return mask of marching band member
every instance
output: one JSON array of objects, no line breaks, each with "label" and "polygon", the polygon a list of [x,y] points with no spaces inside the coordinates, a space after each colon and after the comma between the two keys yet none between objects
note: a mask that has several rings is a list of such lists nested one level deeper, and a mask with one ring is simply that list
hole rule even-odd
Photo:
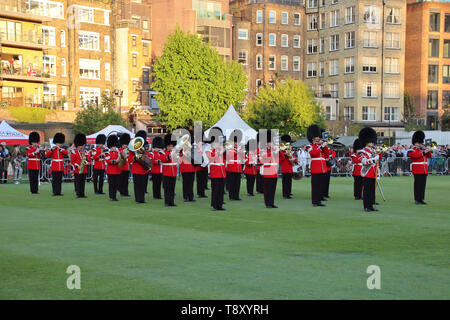
[{"label": "marching band member", "polygon": [[160,159],[162,163],[163,186],[164,192],[164,196],[165,206],[176,206],[174,202],[176,181],[177,173],[177,162],[175,158],[174,160],[175,154],[173,153],[173,149],[177,142],[172,140],[172,135],[173,134],[169,133],[164,136],[164,142],[166,149],[164,153]]},{"label": "marching band member", "polygon": [[115,135],[109,135],[107,141],[107,146],[109,150],[105,155],[105,160],[107,164],[106,172],[108,177],[109,197],[111,201],[118,201],[116,195],[119,188],[119,184],[120,180],[121,170],[119,166],[120,156],[118,148],[119,144],[119,138]]},{"label": "marching band member", "polygon": [[254,189],[255,181],[258,169],[257,166],[257,155],[256,151],[257,147],[257,143],[256,139],[252,139],[247,142],[246,147],[245,160],[244,173],[246,177],[247,195],[250,196],[254,196]]},{"label": "marching band member", "polygon": [[413,148],[408,151],[408,155],[411,159],[411,170],[414,176],[414,197],[416,205],[427,204],[424,200],[425,196],[426,181],[428,172],[428,161],[427,159],[432,157],[432,153],[431,148],[425,147],[423,143],[424,143],[425,135],[423,131],[416,131],[413,135],[412,140]]},{"label": "marching band member", "polygon": [[325,173],[327,172],[327,168],[325,159],[329,157],[329,150],[327,146],[327,142],[321,141],[321,129],[317,125],[313,124],[307,128],[307,137],[310,144],[307,148],[307,152],[310,154],[311,160],[310,168],[311,176],[311,183],[312,203],[314,207],[321,207],[326,205],[321,203],[322,199],[322,192],[321,187],[325,182]]},{"label": "marching band member", "polygon": [[352,174],[354,179],[354,194],[355,200],[362,200],[362,189],[363,187],[361,173],[362,164],[361,161],[361,152],[363,148],[362,147],[359,139],[356,139],[353,144],[353,154],[351,155],[351,159],[353,163],[353,170]]},{"label": "marching band member", "polygon": [[287,149],[291,147],[287,145],[291,143],[292,139],[289,135],[283,135],[281,138],[282,143],[284,143],[286,148],[285,150],[280,150],[279,157],[279,162],[281,167],[282,179],[282,191],[284,199],[292,199],[292,184],[293,166],[297,163],[297,159],[294,154]]},{"label": "marching band member", "polygon": [[61,148],[65,141],[65,135],[62,133],[56,133],[54,137],[53,142],[56,146],[46,152],[46,158],[52,158],[51,167],[52,182],[52,186],[53,196],[62,196],[61,192],[62,186],[62,181],[64,170],[64,156],[67,156],[69,154],[68,150]]},{"label": "marching band member", "polygon": [[224,200],[224,188],[226,175],[225,164],[224,157],[225,159],[225,151],[222,142],[220,138],[221,131],[214,128],[211,128],[209,135],[209,142],[211,145],[211,149],[206,151],[205,153],[208,158],[209,162],[209,166],[211,183],[211,205],[214,211],[223,211],[227,209],[223,208]]},{"label": "marching band member", "polygon": [[83,134],[76,134],[74,141],[75,149],[71,151],[70,158],[71,163],[74,168],[74,182],[77,198],[88,198],[85,194],[85,187],[87,168],[88,163],[89,159],[89,153],[85,152],[84,146],[86,143],[86,136]]},{"label": "marching band member", "polygon": [[162,172],[161,158],[164,154],[164,142],[163,138],[159,137],[155,137],[152,141],[152,151],[149,155],[153,163],[153,165],[151,169],[152,181],[153,199],[162,199],[161,194]]},{"label": "marching band member", "polygon": [[[145,203],[146,178],[148,181],[148,169],[143,167],[138,158],[138,155],[134,151],[130,151],[128,155],[128,161],[131,165],[134,185],[134,194],[136,203]],[[138,137],[142,137],[145,142],[147,138],[147,134],[144,130],[140,130],[135,134],[135,138]]]},{"label": "marching band member", "polygon": [[226,167],[225,169],[227,174],[229,198],[231,200],[242,200],[239,196],[240,192],[242,169],[242,164],[244,161],[244,156],[242,150],[240,150],[240,144],[242,140],[243,135],[241,130],[237,129],[231,133],[230,138],[232,145],[231,149],[226,151]]},{"label": "marching band member", "polygon": [[106,162],[105,161],[105,150],[106,136],[103,134],[99,134],[96,138],[96,148],[92,152],[92,159],[94,160],[93,173],[93,178],[94,194],[104,194],[103,190],[103,186],[105,177]]},{"label": "marching band member", "polygon": [[26,155],[28,159],[27,166],[28,173],[30,185],[30,190],[32,194],[39,194],[38,190],[39,184],[39,173],[41,168],[40,159],[40,149],[39,147],[40,137],[38,132],[31,132],[29,136],[29,142],[30,146],[26,148]]},{"label": "marching band member", "polygon": [[[192,154],[183,154],[182,149],[179,153],[178,163],[179,161],[179,169],[182,176],[182,182],[183,196],[184,202],[195,202],[194,195],[194,185],[195,175],[196,169],[192,162]],[[193,143],[193,133],[190,134],[191,144]]]},{"label": "marching band member", "polygon": [[121,171],[119,187],[120,195],[126,197],[130,197],[128,188],[130,171],[130,165],[128,161],[128,145],[131,139],[130,135],[127,133],[122,133],[119,139],[119,143],[122,147],[118,150],[121,154],[122,165],[119,165]]},{"label": "marching band member", "polygon": [[[203,164],[204,161],[202,161],[202,164],[196,166],[197,171],[196,172],[197,194],[198,198],[207,198],[207,196],[205,192],[207,190],[208,176],[208,166]],[[204,141],[200,141],[197,147],[199,153],[200,151],[203,155],[206,148],[205,141],[204,137],[203,140]]]},{"label": "marching band member", "polygon": [[256,151],[257,157],[257,166],[256,185],[256,192],[260,194],[263,194],[264,192],[264,184],[262,175],[260,173],[261,164],[260,159],[260,152],[261,148],[259,136],[259,131],[257,134],[257,140],[258,146]]},{"label": "marching band member", "polygon": [[278,176],[279,152],[277,147],[272,146],[272,136],[271,131],[267,131],[267,141],[266,146],[262,146],[260,153],[260,157],[261,165],[260,172],[263,179],[264,191],[264,201],[267,208],[278,208],[274,203],[274,199],[275,195]]},{"label": "marching band member", "polygon": [[360,131],[359,135],[359,139],[363,148],[363,151],[361,155],[361,162],[363,166],[361,173],[362,178],[363,182],[363,205],[366,212],[378,211],[379,210],[373,207],[375,203],[376,181],[378,173],[378,164],[379,156],[374,148],[377,141],[377,135],[375,130],[369,127],[365,127]]}]

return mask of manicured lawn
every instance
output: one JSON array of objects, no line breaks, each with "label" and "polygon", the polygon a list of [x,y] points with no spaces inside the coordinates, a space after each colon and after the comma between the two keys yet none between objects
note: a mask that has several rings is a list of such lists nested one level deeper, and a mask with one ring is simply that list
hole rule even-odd
[{"label": "manicured lawn", "polygon": [[[182,203],[181,198],[181,181],[177,181],[177,208],[165,208],[162,200],[154,200],[147,194],[148,204],[135,205],[133,197],[114,203],[107,200],[107,196],[94,195],[91,183],[87,185],[89,199],[75,199],[72,184],[63,184],[64,197],[52,198],[50,185],[40,185],[40,195],[30,195],[28,184],[14,185],[0,185],[0,299],[450,299],[450,177],[429,177],[426,198],[430,205],[417,207],[412,201],[412,177],[384,178],[382,184],[387,201],[379,206],[380,212],[375,214],[363,213],[361,201],[353,200],[351,178],[331,178],[331,200],[326,208],[312,208],[310,201],[310,179],[294,182],[294,199],[284,200],[281,196],[281,180],[278,184],[276,203],[280,209],[265,209],[261,195],[249,199],[241,188],[243,201],[227,201],[224,212],[211,212],[208,199],[200,199],[193,203]],[[68,265],[78,265],[81,269],[81,290],[69,290],[66,286]],[[381,269],[381,290],[369,290],[366,285],[368,265],[378,265]]]}]

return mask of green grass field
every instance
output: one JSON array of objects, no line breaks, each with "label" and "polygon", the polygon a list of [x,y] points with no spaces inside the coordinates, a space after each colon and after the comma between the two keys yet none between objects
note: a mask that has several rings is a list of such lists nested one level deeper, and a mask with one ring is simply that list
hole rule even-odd
[{"label": "green grass field", "polygon": [[[40,185],[40,195],[30,195],[28,184],[14,185],[0,185],[0,299],[450,299],[450,177],[429,177],[426,196],[427,206],[415,206],[412,197],[412,177],[383,178],[383,188],[388,200],[378,206],[380,213],[363,213],[361,201],[352,200],[352,178],[331,178],[331,198],[326,208],[313,208],[310,202],[310,179],[294,182],[294,200],[284,200],[281,196],[281,180],[278,184],[276,203],[280,209],[265,209],[261,195],[249,198],[241,192],[242,201],[227,201],[224,212],[211,212],[208,199],[201,199],[194,203],[181,202],[181,181],[177,182],[177,208],[165,208],[162,200],[149,199],[147,204],[137,206],[132,198],[121,199],[116,204],[107,200],[107,196],[93,195],[92,184],[86,184],[88,199],[75,199],[72,184],[63,184],[64,197],[52,198],[50,185]],[[381,267],[381,290],[369,290],[365,284],[369,275],[365,271],[370,264]],[[81,269],[81,290],[69,290],[66,286],[68,265],[78,265]]]}]

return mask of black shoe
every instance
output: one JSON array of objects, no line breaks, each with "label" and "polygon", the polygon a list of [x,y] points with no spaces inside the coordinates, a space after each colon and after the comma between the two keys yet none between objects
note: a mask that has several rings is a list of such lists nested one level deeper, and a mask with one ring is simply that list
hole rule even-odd
[{"label": "black shoe", "polygon": [[115,198],[110,198],[110,201],[119,201]]},{"label": "black shoe", "polygon": [[314,207],[324,207],[327,205],[320,203],[318,204],[313,204]]},{"label": "black shoe", "polygon": [[328,195],[324,196],[325,198],[329,199],[330,197],[331,196]]},{"label": "black shoe", "polygon": [[355,197],[355,200],[364,200],[360,197]]},{"label": "black shoe", "polygon": [[224,208],[219,208],[216,210],[222,211],[226,211],[226,209]]},{"label": "black shoe", "polygon": [[77,196],[77,198],[88,198],[88,197],[84,195],[85,196]]},{"label": "black shoe", "polygon": [[422,200],[421,203],[421,204],[426,205],[428,203]]},{"label": "black shoe", "polygon": [[137,204],[144,204],[147,202],[145,201],[136,201]]},{"label": "black shoe", "polygon": [[196,200],[194,199],[191,199],[187,201],[191,202],[196,202]]},{"label": "black shoe", "polygon": [[233,200],[239,201],[243,200],[241,198],[237,198]]},{"label": "black shoe", "polygon": [[375,205],[379,205],[381,203],[375,202]]},{"label": "black shoe", "polygon": [[321,200],[322,201],[328,201],[328,198],[327,200],[324,196]]},{"label": "black shoe", "polygon": [[370,212],[369,213],[373,211],[369,208],[364,208],[365,213],[366,212]]},{"label": "black shoe", "polygon": [[182,200],[185,202],[186,202],[190,201],[187,199]]},{"label": "black shoe", "polygon": [[166,207],[171,206],[169,204],[165,203],[165,205]]},{"label": "black shoe", "polygon": [[177,205],[173,203],[173,204],[168,205],[171,207],[176,207]]},{"label": "black shoe", "polygon": [[201,198],[208,198],[208,196],[204,195],[199,195],[196,197]]},{"label": "black shoe", "polygon": [[270,206],[273,208],[279,208],[275,205]]},{"label": "black shoe", "polygon": [[121,196],[126,197],[131,197],[131,195],[127,194],[121,194]]},{"label": "black shoe", "polygon": [[370,207],[372,208],[368,208],[372,211],[380,211],[376,208]]},{"label": "black shoe", "polygon": [[271,209],[273,207],[269,205],[266,205],[266,209],[267,208]]},{"label": "black shoe", "polygon": [[158,200],[159,199],[163,199],[160,197],[153,197],[153,199]]},{"label": "black shoe", "polygon": [[255,195],[253,194],[247,194],[247,196],[249,196],[253,197]]},{"label": "black shoe", "polygon": [[416,199],[415,203],[416,205],[420,205],[423,203],[421,201],[417,201]]}]

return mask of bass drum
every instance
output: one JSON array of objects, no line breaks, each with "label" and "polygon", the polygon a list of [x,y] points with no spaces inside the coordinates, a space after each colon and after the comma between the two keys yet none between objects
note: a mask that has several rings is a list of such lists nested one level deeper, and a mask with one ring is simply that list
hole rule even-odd
[{"label": "bass drum", "polygon": [[292,176],[294,180],[300,180],[303,176],[303,172],[300,166],[298,165],[297,165],[293,167],[293,174]]}]

